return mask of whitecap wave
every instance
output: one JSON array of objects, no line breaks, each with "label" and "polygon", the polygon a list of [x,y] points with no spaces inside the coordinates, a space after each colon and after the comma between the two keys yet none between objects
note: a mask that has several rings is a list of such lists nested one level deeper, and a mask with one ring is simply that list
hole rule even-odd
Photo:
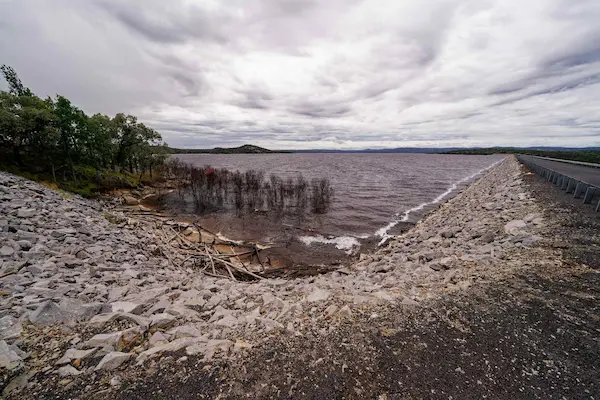
[{"label": "whitecap wave", "polygon": [[458,186],[471,180],[502,162],[504,160],[500,160],[487,167],[480,170],[473,174],[461,179],[450,186],[441,194],[431,201],[422,203],[405,211],[401,214],[397,214],[394,219],[389,223],[375,232],[375,235],[382,238],[378,245],[382,245],[391,235],[388,234],[389,230],[396,226],[401,222],[407,222],[411,214],[412,213],[424,209],[425,207],[439,203],[445,198],[458,188]]},{"label": "whitecap wave", "polygon": [[330,244],[335,245],[336,248],[340,250],[346,250],[347,254],[351,254],[356,248],[360,247],[360,244],[356,237],[348,236],[332,237],[326,238],[320,234],[315,236],[303,236],[299,237],[299,240],[306,245],[309,246],[314,243]]}]

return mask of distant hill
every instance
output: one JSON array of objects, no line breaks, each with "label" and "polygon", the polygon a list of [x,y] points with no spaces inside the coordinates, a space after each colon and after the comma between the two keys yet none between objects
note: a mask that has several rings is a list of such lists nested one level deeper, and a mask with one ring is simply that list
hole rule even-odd
[{"label": "distant hill", "polygon": [[170,154],[257,154],[280,153],[286,153],[283,151],[275,151],[252,145],[247,144],[239,147],[231,148],[223,148],[219,147],[211,149],[185,149],[169,148]]},{"label": "distant hill", "polygon": [[517,152],[525,150],[538,151],[585,151],[600,150],[600,147],[573,148],[559,147],[545,147],[530,147],[524,148],[502,147],[478,148],[463,148],[459,147],[437,148],[419,148],[415,147],[397,148],[372,149],[352,150],[321,149],[299,150],[293,150],[294,153],[426,153],[471,154],[490,154],[506,152]]},{"label": "distant hill", "polygon": [[442,153],[460,149],[455,147],[453,148],[395,148],[373,149],[349,150],[325,149],[294,150],[291,152],[298,153]]}]

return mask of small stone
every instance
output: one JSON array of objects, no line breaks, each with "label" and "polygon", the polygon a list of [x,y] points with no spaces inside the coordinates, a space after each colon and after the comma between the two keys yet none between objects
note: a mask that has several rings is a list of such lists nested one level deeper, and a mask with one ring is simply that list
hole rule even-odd
[{"label": "small stone", "polygon": [[84,343],[84,347],[90,348],[91,347],[107,347],[109,346],[116,347],[124,334],[120,331],[119,332],[115,332],[103,334],[98,334],[94,336],[86,342]]},{"label": "small stone", "polygon": [[494,241],[495,239],[495,234],[492,232],[488,232],[481,236],[479,240],[480,240],[485,243],[490,243]]},{"label": "small stone", "polygon": [[22,325],[18,320],[8,314],[7,316],[0,318],[0,340],[6,340],[18,338],[23,330]]},{"label": "small stone", "polygon": [[330,295],[330,292],[326,290],[318,288],[317,288],[307,297],[307,301],[310,302],[324,301],[328,299]]},{"label": "small stone", "polygon": [[12,247],[5,245],[1,248],[0,249],[0,255],[5,256],[5,257],[12,256],[15,252],[15,251]]},{"label": "small stone", "polygon": [[233,349],[236,353],[246,349],[250,349],[254,346],[253,345],[244,341],[240,339],[238,339],[235,343]]},{"label": "small stone", "polygon": [[128,353],[116,352],[111,352],[106,354],[98,364],[94,370],[114,370],[133,357],[133,354]]},{"label": "small stone", "polygon": [[63,356],[56,363],[56,365],[63,365],[71,363],[72,360],[83,360],[93,355],[98,350],[95,348],[87,350],[81,350],[72,348],[67,350]]},{"label": "small stone", "polygon": [[168,343],[168,340],[166,336],[161,332],[157,331],[150,337],[149,342],[150,345],[153,346],[160,344]]},{"label": "small stone", "polygon": [[352,313],[350,307],[347,305],[346,305],[340,309],[338,313],[339,316],[342,317],[351,317]]},{"label": "small stone", "polygon": [[513,220],[505,224],[504,228],[505,232],[511,234],[516,232],[527,226],[527,224],[522,220]]},{"label": "small stone", "polygon": [[161,313],[153,315],[150,318],[150,327],[161,328],[165,328],[171,325],[176,319],[173,315],[166,313]]},{"label": "small stone", "polygon": [[17,217],[22,218],[31,218],[31,217],[35,216],[37,211],[34,209],[28,209],[20,208],[17,212]]},{"label": "small stone", "polygon": [[338,311],[338,307],[336,305],[332,304],[325,309],[324,313],[327,317],[331,317],[332,316]]},{"label": "small stone", "polygon": [[139,201],[135,198],[131,196],[127,195],[123,196],[123,203],[127,205],[138,205],[139,203]]},{"label": "small stone", "polygon": [[30,241],[26,240],[20,240],[16,242],[19,246],[21,250],[25,251],[29,251],[33,246],[33,245]]},{"label": "small stone", "polygon": [[268,332],[274,329],[283,329],[284,325],[274,320],[267,318],[262,318],[258,317],[260,318],[256,318],[256,321],[261,322],[264,326],[266,331]]},{"label": "small stone", "polygon": [[119,301],[121,302],[117,302],[111,303],[112,312],[123,312],[127,313],[136,314],[138,315],[142,313],[143,309],[143,305],[139,304],[131,303],[133,302]]},{"label": "small stone", "polygon": [[8,370],[13,370],[19,368],[22,364],[22,358],[18,355],[16,351],[10,347],[8,345],[4,340],[0,340],[0,368],[5,368]]},{"label": "small stone", "polygon": [[118,387],[121,386],[122,382],[121,378],[119,376],[115,376],[110,379],[110,385],[114,387]]},{"label": "small stone", "polygon": [[58,369],[58,372],[59,376],[63,377],[70,376],[76,376],[82,374],[83,372],[78,370],[72,366],[71,365],[67,365],[62,367]]},{"label": "small stone", "polygon": [[411,306],[417,306],[419,303],[412,299],[408,297],[404,296],[401,303],[402,305]]},{"label": "small stone", "polygon": [[239,323],[238,319],[232,316],[232,315],[228,315],[215,322],[216,327],[217,326],[226,327],[231,327],[235,326]]}]

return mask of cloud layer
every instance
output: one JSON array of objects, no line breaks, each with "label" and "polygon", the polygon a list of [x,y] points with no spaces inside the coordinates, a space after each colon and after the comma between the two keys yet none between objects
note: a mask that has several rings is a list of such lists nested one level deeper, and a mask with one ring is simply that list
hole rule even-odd
[{"label": "cloud layer", "polygon": [[89,113],[130,112],[163,134],[170,145],[180,147],[230,146],[251,143],[272,148],[347,148],[516,145],[556,145],[573,146],[600,145],[600,3],[596,0],[387,0],[256,0],[168,0],[82,0],[0,0],[0,63],[12,64],[27,85],[40,95],[64,94]]}]

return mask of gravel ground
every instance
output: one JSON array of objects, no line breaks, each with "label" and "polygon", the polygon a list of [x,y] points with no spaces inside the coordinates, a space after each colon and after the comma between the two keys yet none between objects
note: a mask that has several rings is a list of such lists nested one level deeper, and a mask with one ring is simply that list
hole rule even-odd
[{"label": "gravel ground", "polygon": [[284,332],[260,343],[245,357],[240,354],[208,363],[182,352],[164,357],[144,369],[129,368],[120,375],[122,382],[118,390],[100,389],[112,375],[96,375],[94,380],[66,381],[47,381],[45,391],[35,393],[32,398],[151,399],[223,398],[282,399],[414,399],[433,398],[464,399],[473,398],[592,399],[600,397],[600,274],[598,270],[600,257],[600,217],[589,207],[584,207],[537,176],[525,175],[523,179],[543,213],[545,224],[540,227],[543,239],[530,247],[514,247],[506,263],[519,259],[519,269],[506,265],[508,273],[478,280],[465,290],[445,292],[415,304],[391,303],[348,319],[333,329],[325,329],[320,324],[310,325],[301,336]]}]

